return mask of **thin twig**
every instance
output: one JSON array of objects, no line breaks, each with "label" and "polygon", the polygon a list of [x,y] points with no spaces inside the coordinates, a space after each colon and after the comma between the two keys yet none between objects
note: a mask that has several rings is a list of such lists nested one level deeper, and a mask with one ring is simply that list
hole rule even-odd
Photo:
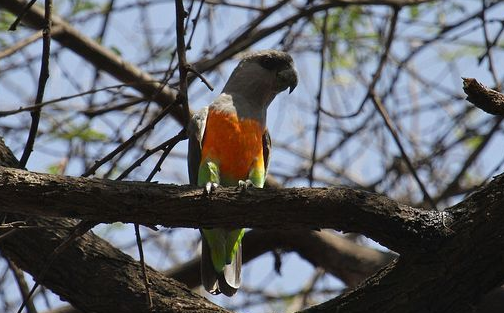
[{"label": "thin twig", "polygon": [[23,10],[18,16],[14,22],[13,22],[9,28],[9,31],[14,31],[18,28],[17,27],[26,14],[34,4],[37,0],[32,0],[28,3],[27,3]]},{"label": "thin twig", "polygon": [[184,126],[188,126],[187,125],[190,119],[190,112],[188,103],[187,86],[187,75],[189,68],[186,58],[186,48],[184,35],[185,35],[184,19],[187,17],[187,13],[185,12],[183,4],[183,0],[175,0],[176,8],[176,21],[177,43],[177,52],[179,63],[179,80],[180,78],[179,87],[179,95],[180,101],[183,107],[184,115]]},{"label": "thin twig", "polygon": [[[43,31],[43,38],[42,59],[40,71],[39,80],[35,104],[42,103],[46,84],[49,77],[49,69],[50,47],[51,40],[52,8],[52,0],[45,0],[45,13],[44,15],[45,23]],[[40,117],[40,109],[31,112],[32,121],[27,141],[20,162],[20,167],[25,167],[32,151],[37,134]],[[14,24],[10,27],[14,26],[15,30],[15,26]]]},{"label": "thin twig", "polygon": [[502,90],[501,89],[501,84],[496,71],[491,50],[492,49],[492,45],[489,39],[488,30],[487,32],[485,13],[487,8],[486,4],[486,0],[482,0],[482,9],[480,17],[482,21],[482,26],[484,37],[486,48],[486,53],[488,61],[488,67],[494,81],[496,87],[494,88],[498,91]]},{"label": "thin twig", "polygon": [[164,148],[164,151],[153,170],[151,172],[146,180],[147,182],[151,181],[155,174],[161,170],[161,166],[164,161],[168,155],[177,143],[182,140],[187,139],[187,133],[185,128],[184,128],[172,139],[174,139],[169,145]]},{"label": "thin twig", "polygon": [[318,140],[320,130],[321,116],[322,98],[324,83],[325,57],[325,53],[327,41],[327,27],[329,12],[326,10],[323,22],[322,33],[322,44],[320,48],[320,59],[319,80],[319,84],[318,93],[316,97],[317,102],[316,117],[316,123],[314,133],[314,139],[311,160],[311,164],[308,175],[309,183],[310,187],[314,186],[313,185],[314,177],[314,169],[316,162],[316,156]]},{"label": "thin twig", "polygon": [[[0,51],[0,59],[2,59],[14,54],[18,51],[31,44],[43,37],[43,31],[39,31],[34,33],[28,37],[18,42],[13,45],[8,47],[4,50]],[[62,29],[62,28],[58,26],[51,28],[51,33],[54,37],[55,34],[61,33]]]},{"label": "thin twig", "polygon": [[481,153],[500,128],[501,123],[504,119],[504,116],[496,116],[494,119],[494,124],[487,134],[483,135],[479,143],[470,154],[462,165],[459,171],[455,177],[447,187],[442,191],[438,197],[436,197],[436,203],[454,194],[460,187],[460,182],[462,178],[467,172],[470,167],[476,160]]},{"label": "thin twig", "polygon": [[[155,148],[150,150],[147,150],[144,155],[133,164],[115,180],[119,181],[126,177],[131,171],[142,163],[146,159],[151,155],[160,150],[164,148],[164,152],[161,158],[156,165],[155,169],[151,173],[146,180],[146,182],[150,182],[155,174],[159,169],[161,164],[169,153],[173,148],[176,144],[182,140],[187,139],[187,135],[185,129],[182,129],[177,135],[164,142]],[[150,292],[150,284],[145,262],[143,249],[142,240],[139,229],[139,224],[135,223],[134,225],[135,229],[135,234],[137,246],[139,253],[142,270],[144,281],[146,296],[146,301],[149,309],[153,308],[152,296]],[[150,227],[155,230],[155,227]]]},{"label": "thin twig", "polygon": [[[103,44],[108,25],[110,20],[110,16],[113,9],[114,3],[115,0],[110,0],[107,5],[106,4],[103,14],[102,12],[103,16],[102,24],[100,28],[100,31],[98,35],[95,39],[96,40],[100,43]],[[95,68],[94,73],[94,77],[92,82],[91,89],[95,89],[99,78],[100,76],[100,70],[99,68]],[[88,105],[93,107],[94,97],[95,94],[91,94],[88,100]]]},{"label": "thin twig", "polygon": [[157,123],[161,120],[170,112],[174,105],[171,105],[164,108],[156,118],[152,120],[149,124],[139,131],[135,133],[127,140],[121,144],[115,149],[100,160],[96,161],[94,165],[83,173],[81,177],[86,177],[91,175],[95,173],[97,169],[101,167],[101,166],[109,161],[124,149],[129,146],[133,144],[137,140],[146,133],[154,128]]},{"label": "thin twig", "polygon": [[191,66],[188,66],[188,71],[193,73],[206,85],[209,90],[214,91],[214,89],[210,82],[200,73]]},{"label": "thin twig", "polygon": [[433,207],[431,208],[436,208],[435,203],[417,174],[415,169],[402,144],[400,141],[399,136],[394,127],[393,123],[384,106],[381,100],[373,90],[371,98],[376,108],[380,114],[384,121],[386,126],[391,134],[399,149],[402,157],[406,164],[409,170],[413,176],[422,192],[425,200]]},{"label": "thin twig", "polygon": [[[180,32],[182,33],[181,39],[183,44],[184,35],[188,27],[188,23],[184,26],[183,20],[188,14],[183,8],[182,4],[183,17],[181,22],[177,18],[177,48],[173,50],[171,54],[170,63],[160,84],[160,89],[157,90],[156,93],[160,93],[164,87],[168,84],[168,82],[173,76],[175,71],[171,69],[179,48],[179,28],[184,29]],[[182,104],[183,108],[182,117],[183,121],[178,121],[185,126],[188,122],[191,114],[188,105],[184,107],[184,101],[179,101],[181,96],[181,91],[184,86],[180,86],[180,88],[176,101],[178,104]],[[137,126],[134,129],[135,133],[142,123],[148,111],[151,102],[149,101],[142,114]],[[186,80],[185,90],[187,91],[187,73],[186,71]],[[193,35],[195,30],[195,26],[194,25],[191,36]],[[179,69],[181,64],[179,55]],[[201,5],[198,13],[198,17],[201,10]],[[187,100],[187,93],[186,91],[185,96]],[[186,61],[187,69],[189,66]],[[185,51],[184,53],[184,61],[185,59]],[[180,75],[181,81],[182,79],[182,75]],[[179,16],[176,10],[177,17]],[[179,25],[179,21],[181,24],[183,25]],[[178,3],[175,4],[178,6]]]},{"label": "thin twig", "polygon": [[[140,258],[140,264],[141,264],[144,281],[146,295],[146,299],[149,310],[153,306],[151,293],[150,292],[150,284],[145,262],[144,257],[142,241],[139,228],[139,224],[135,223],[134,225],[135,229],[135,236]],[[164,151],[160,159],[146,180],[146,182],[150,182],[154,176],[156,172],[160,170],[161,165],[164,161],[175,145],[182,140],[188,138],[184,127],[178,134],[162,144],[157,147],[163,147]],[[145,157],[145,159],[149,152],[149,156],[155,152],[150,153],[148,150],[142,158],[138,160],[117,178],[116,180],[120,180],[126,176],[128,170],[133,168],[137,164],[141,164],[141,162],[137,162],[141,159]]]},{"label": "thin twig", "polygon": [[422,192],[425,200],[434,208],[436,207],[435,203],[422,182],[419,177],[399,138],[398,134],[393,125],[393,123],[381,100],[376,93],[374,89],[376,84],[378,81],[386,62],[395,33],[396,26],[400,8],[394,6],[394,10],[390,25],[389,33],[387,39],[384,52],[382,55],[377,71],[376,71],[368,90],[368,96],[370,96],[375,107],[384,121],[395,142],[399,149],[402,157]]},{"label": "thin twig", "polygon": [[136,241],[139,253],[140,261],[143,275],[146,294],[146,299],[148,306],[150,310],[153,306],[152,297],[150,291],[150,284],[145,263],[143,250],[142,241],[140,233],[139,224],[135,223],[134,225],[135,229],[135,233]]},{"label": "thin twig", "polygon": [[[28,285],[24,277],[24,272],[15,264],[10,260],[6,258],[9,267],[12,271],[23,299],[24,299],[28,298],[29,290],[30,290]],[[37,310],[31,298],[27,303],[26,307],[28,313],[37,313]]]},{"label": "thin twig", "polygon": [[[187,74],[190,68],[187,62],[185,53],[186,49],[185,41],[184,37],[185,31],[184,21],[188,14],[185,12],[182,0],[175,0],[176,10],[177,51],[179,63],[179,75],[180,79],[179,88],[180,90],[177,96],[180,103],[183,107],[184,119],[184,126],[188,125],[190,118],[190,111],[188,103],[188,98],[187,91],[188,87],[187,82]],[[135,224],[135,231],[137,244],[139,251],[143,274],[147,301],[149,308],[152,308],[152,299],[150,294],[149,281],[143,256],[142,242],[138,224]],[[163,155],[157,163],[154,169],[148,177],[146,181],[151,181],[155,173],[159,170],[162,163],[176,143],[180,141],[178,138],[185,135],[185,128],[179,134],[167,142],[169,144],[168,148],[165,148]],[[138,160],[119,177],[120,180],[131,171],[135,167],[141,163],[143,158],[149,156],[149,150],[144,156]],[[206,80],[200,74],[199,77],[205,82]],[[201,5],[198,13],[201,11]]]},{"label": "thin twig", "polygon": [[[68,96],[66,96],[42,102],[38,104],[30,106],[26,106],[20,105],[18,109],[10,110],[0,111],[0,117],[4,117],[12,115],[23,112],[29,112],[37,110],[45,106],[56,103],[79,97],[90,94],[108,90],[113,89],[119,89],[123,87],[133,86],[135,85],[144,84],[146,83],[127,83],[125,84],[119,84],[91,90]],[[157,84],[157,81],[153,81],[152,84]],[[82,113],[86,114],[86,111],[82,111]]]},{"label": "thin twig", "polygon": [[[187,43],[186,46],[186,50],[190,50],[193,37],[195,33],[196,27],[199,20],[202,9],[205,2],[205,0],[202,0],[198,9],[198,11],[195,18],[191,20],[193,24],[192,30]],[[187,26],[186,24],[186,28],[187,30]]]},{"label": "thin twig", "polygon": [[89,109],[79,112],[90,118],[107,113],[114,111],[122,111],[132,106],[136,105],[145,101],[145,99],[143,98],[136,98],[136,97],[132,99],[123,103],[98,109]]},{"label": "thin twig", "polygon": [[138,159],[122,173],[118,176],[116,180],[121,180],[123,179],[137,167],[138,167],[148,158],[152,155],[161,150],[163,150],[175,143],[175,144],[187,138],[186,132],[180,132],[179,134],[169,139],[152,149],[150,149],[146,150],[143,156]]}]

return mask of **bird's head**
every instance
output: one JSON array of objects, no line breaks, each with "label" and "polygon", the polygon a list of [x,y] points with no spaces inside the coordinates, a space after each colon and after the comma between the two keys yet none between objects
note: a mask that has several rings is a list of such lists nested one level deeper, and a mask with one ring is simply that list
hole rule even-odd
[{"label": "bird's head", "polygon": [[297,72],[294,66],[293,58],[286,52],[275,50],[264,50],[252,54],[246,57],[239,63],[246,67],[248,63],[258,65],[263,69],[261,70],[268,72],[268,75],[274,75],[276,79],[276,91],[279,93],[289,88],[289,94],[293,91],[297,85],[298,81]]},{"label": "bird's head", "polygon": [[292,57],[286,52],[275,50],[263,50],[246,55],[240,62],[231,75],[224,89],[224,92],[231,93],[240,94],[248,98],[260,99],[260,102],[267,106],[274,98],[279,93],[289,88],[289,93],[293,91],[297,85],[298,81],[297,71],[296,71]]}]

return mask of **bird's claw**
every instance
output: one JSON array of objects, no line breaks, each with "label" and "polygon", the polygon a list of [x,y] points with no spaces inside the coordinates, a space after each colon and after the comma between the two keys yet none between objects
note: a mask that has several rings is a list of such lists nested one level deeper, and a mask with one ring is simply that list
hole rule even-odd
[{"label": "bird's claw", "polygon": [[237,190],[241,190],[242,192],[246,191],[249,187],[253,187],[254,186],[253,182],[249,179],[245,180],[246,181],[240,180],[238,181],[238,185]]},{"label": "bird's claw", "polygon": [[207,182],[204,189],[203,194],[206,196],[210,196],[215,193],[216,190],[219,185],[217,183],[211,182]]}]

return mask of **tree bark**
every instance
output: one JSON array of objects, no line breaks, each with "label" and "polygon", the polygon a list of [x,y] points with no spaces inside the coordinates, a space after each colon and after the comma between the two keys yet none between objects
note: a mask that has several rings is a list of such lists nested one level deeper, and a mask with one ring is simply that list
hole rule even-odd
[{"label": "tree bark", "polygon": [[[77,308],[85,312],[150,312],[147,306],[141,266],[138,262],[113,247],[90,232],[78,239],[58,257],[40,283],[46,286]],[[68,237],[70,229],[78,223],[63,219],[37,217],[36,220],[28,219],[40,228],[17,230],[0,242],[2,253],[23,269],[36,278],[40,275],[43,266],[50,255],[58,245]],[[153,312],[227,312],[223,309],[212,304],[202,297],[192,293],[188,288],[176,281],[148,267],[148,274],[151,285],[150,289],[153,302]],[[19,220],[20,216],[8,214],[8,221]]]},{"label": "tree bark", "polygon": [[494,90],[488,88],[483,85],[473,78],[463,78],[463,87],[464,91],[467,95],[466,99],[482,110],[490,114],[497,115],[504,117],[504,95]]},{"label": "tree bark", "polygon": [[435,244],[445,237],[449,231],[447,227],[452,221],[451,213],[414,208],[400,204],[384,196],[346,187],[316,188],[264,189],[254,188],[241,192],[232,187],[219,187],[216,193],[210,197],[204,196],[202,188],[190,186],[136,182],[122,182],[99,179],[79,178],[29,172],[16,169],[0,168],[0,200],[3,212],[20,213],[30,215],[76,218],[101,223],[123,222],[172,227],[208,228],[219,227],[235,228],[240,227],[276,229],[307,229],[328,228],[365,234],[397,252],[418,250],[429,243]]}]

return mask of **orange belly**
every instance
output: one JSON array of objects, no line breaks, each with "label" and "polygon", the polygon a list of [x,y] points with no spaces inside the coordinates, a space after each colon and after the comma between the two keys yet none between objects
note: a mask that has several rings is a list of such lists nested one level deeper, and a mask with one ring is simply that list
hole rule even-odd
[{"label": "orange belly", "polygon": [[241,180],[246,180],[251,169],[258,167],[264,168],[262,137],[265,130],[261,124],[255,120],[249,119],[239,119],[237,115],[214,110],[210,110],[208,114],[202,151],[202,162],[210,160],[218,164],[220,172],[221,184],[234,184]]}]

